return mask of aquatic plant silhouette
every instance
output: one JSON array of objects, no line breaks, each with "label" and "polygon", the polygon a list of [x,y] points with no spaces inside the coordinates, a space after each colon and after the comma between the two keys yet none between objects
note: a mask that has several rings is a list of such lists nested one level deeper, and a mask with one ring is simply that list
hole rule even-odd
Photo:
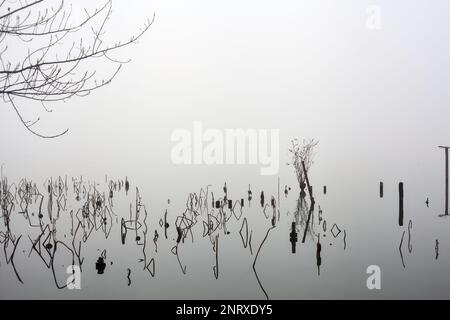
[{"label": "aquatic plant silhouette", "polygon": [[[188,266],[185,259],[190,253],[184,248],[189,244],[194,244],[202,238],[210,242],[212,261],[212,279],[218,279],[221,275],[221,245],[236,235],[251,260],[253,273],[262,292],[268,300],[269,296],[257,267],[262,256],[264,246],[269,243],[270,233],[275,230],[282,216],[280,212],[280,177],[277,186],[277,195],[272,195],[264,190],[260,191],[260,206],[256,206],[257,218],[263,220],[266,230],[260,239],[259,224],[249,224],[254,217],[248,213],[253,194],[250,184],[247,193],[248,207],[245,203],[245,192],[233,200],[230,196],[231,184],[225,182],[219,192],[210,185],[188,194],[182,212],[172,216],[170,206],[160,214],[151,214],[156,220],[155,226],[150,224],[149,215],[138,187],[134,186],[134,198],[130,197],[131,183],[128,177],[124,179],[110,179],[105,175],[104,183],[86,180],[83,176],[69,178],[66,176],[46,179],[42,187],[30,180],[22,179],[17,184],[9,182],[2,172],[0,183],[0,206],[5,228],[0,230],[0,242],[4,247],[5,260],[12,268],[19,282],[24,282],[15,263],[15,254],[20,246],[24,246],[23,234],[14,235],[10,222],[19,215],[24,216],[28,229],[29,249],[28,258],[35,254],[50,273],[57,289],[65,288],[67,284],[62,282],[61,269],[55,264],[59,256],[66,256],[62,266],[78,265],[82,273],[86,268],[86,249],[96,245],[94,239],[100,237],[105,240],[114,241],[123,246],[136,245],[139,249],[138,265],[152,277],[156,276],[156,254],[171,252],[183,275],[188,275]],[[315,260],[320,271],[322,260],[320,237],[314,230],[321,224],[324,236],[327,231],[323,211],[319,206],[319,220],[314,217],[315,201],[307,172],[304,167],[305,184],[308,188],[309,199],[300,193],[287,241],[291,241],[291,252],[295,253],[299,234],[303,233],[301,243],[305,243],[308,234],[319,249]],[[106,274],[113,263],[112,257],[107,258],[105,249],[89,262],[87,267],[94,268],[99,275]],[[341,236],[341,230],[335,223],[331,231],[335,239]],[[126,266],[127,286],[131,286],[131,266]],[[286,186],[284,199],[288,199],[290,189]],[[344,251],[346,246],[346,231],[343,230]],[[257,244],[257,251],[253,252],[255,240]],[[123,213],[123,200],[127,209]],[[149,230],[153,236],[148,236]]]},{"label": "aquatic plant silhouette", "polygon": [[275,228],[275,226],[270,226],[265,235],[258,248],[255,258],[254,258],[252,267],[256,278],[259,285],[265,296],[268,301],[269,299],[269,297],[260,279],[256,269],[256,263],[259,256],[261,250],[268,237],[271,230]]},{"label": "aquatic plant silhouette", "polygon": [[298,139],[293,139],[291,142],[291,147],[289,150],[292,158],[289,164],[293,166],[295,170],[300,189],[300,193],[302,196],[306,196],[305,190],[306,184],[306,177],[309,170],[313,163],[314,153],[314,148],[317,146],[318,142],[313,139],[309,140],[304,139],[301,143]]}]

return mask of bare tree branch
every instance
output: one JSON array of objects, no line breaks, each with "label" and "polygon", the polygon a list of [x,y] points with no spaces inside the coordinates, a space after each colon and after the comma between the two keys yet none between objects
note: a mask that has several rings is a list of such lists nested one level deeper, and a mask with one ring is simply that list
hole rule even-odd
[{"label": "bare tree branch", "polygon": [[[154,22],[155,16],[147,20],[139,31],[126,40],[109,44],[103,39],[107,22],[112,17],[112,0],[107,0],[102,6],[91,11],[84,9],[84,16],[79,23],[71,24],[72,8],[67,6],[63,0],[59,1],[57,7],[51,7],[48,0],[38,0],[34,1],[17,1],[14,8],[6,8],[5,1],[0,2],[0,22],[0,95],[5,103],[10,104],[27,130],[42,138],[53,138],[58,137],[68,132],[68,129],[59,134],[47,136],[39,133],[30,128],[39,121],[39,117],[33,121],[26,121],[20,111],[15,98],[41,102],[45,111],[50,112],[43,103],[63,101],[75,96],[86,96],[93,91],[111,83],[120,70],[122,65],[131,60],[121,60],[111,57],[111,53],[138,41]],[[97,77],[97,69],[87,66],[89,62],[95,59],[102,59],[115,65],[110,75]],[[8,56],[14,43],[25,43],[28,49],[24,57],[12,59]],[[86,34],[90,35],[86,42]]]}]

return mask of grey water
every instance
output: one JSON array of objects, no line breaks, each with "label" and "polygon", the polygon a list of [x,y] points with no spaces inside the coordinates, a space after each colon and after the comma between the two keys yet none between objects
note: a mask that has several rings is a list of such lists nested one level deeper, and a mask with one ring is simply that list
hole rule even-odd
[{"label": "grey water", "polygon": [[[179,263],[172,250],[177,243],[176,219],[190,206],[189,193],[173,192],[170,197],[149,197],[145,191],[145,184],[141,187],[135,185],[132,176],[126,176],[131,188],[126,195],[124,185],[114,193],[112,206],[114,213],[107,217],[109,227],[95,229],[86,241],[81,243],[82,269],[80,290],[57,289],[50,269],[46,268],[28,238],[36,239],[41,229],[31,227],[26,219],[16,209],[10,217],[10,227],[13,234],[23,236],[14,256],[14,261],[23,284],[19,282],[10,264],[2,257],[0,268],[2,299],[23,298],[43,299],[50,298],[65,298],[209,299],[266,299],[262,287],[270,299],[308,299],[329,298],[333,299],[422,298],[449,298],[447,271],[449,260],[448,217],[439,217],[443,212],[442,188],[438,183],[434,189],[406,182],[404,225],[398,226],[398,187],[394,179],[384,181],[384,196],[380,199],[377,179],[363,181],[357,176],[352,178],[352,188],[343,189],[340,183],[328,183],[326,195],[319,187],[321,180],[313,174],[319,170],[319,162],[309,171],[316,202],[305,243],[301,243],[306,222],[297,224],[298,238],[296,252],[292,253],[289,235],[292,222],[306,219],[307,215],[295,217],[300,194],[295,179],[280,179],[280,191],[277,183],[257,185],[258,177],[251,181],[252,201],[248,201],[248,184],[227,182],[227,197],[236,203],[234,215],[224,206],[224,213],[230,215],[225,227],[216,224],[210,238],[202,222],[208,220],[207,213],[216,214],[219,210],[212,207],[211,191],[217,200],[223,197],[223,185],[192,187],[192,192],[204,198],[202,206],[209,207],[196,217],[197,222],[178,245]],[[82,208],[72,189],[71,180],[67,179],[67,201],[56,219],[56,239],[70,244],[72,240],[70,211]],[[143,237],[144,224],[137,232],[128,229],[125,244],[121,243],[121,218],[133,220],[136,203],[136,186],[148,213],[145,223],[147,231],[145,249],[135,236]],[[66,267],[71,264],[71,256],[60,247],[55,257],[56,278],[61,285],[66,285]],[[368,276],[366,269],[372,265],[380,266],[381,273],[381,290],[369,290],[366,284]],[[277,202],[275,227],[270,230],[253,268],[257,251],[268,230],[272,227],[273,210],[270,199],[272,195]],[[96,189],[108,199],[109,176],[96,183]],[[104,250],[106,268],[103,274],[98,274],[95,263]],[[316,255],[317,237],[322,245],[320,272],[319,276]],[[145,250],[147,263],[154,258],[154,275],[145,267],[145,263],[141,261]],[[216,255],[211,240],[217,235],[219,240],[217,247],[217,280],[215,275]],[[165,240],[163,222],[167,209],[168,236]],[[265,208],[261,207],[260,190],[265,192]],[[157,249],[153,240],[155,229],[158,233]],[[398,247],[405,231],[401,255]],[[37,213],[37,202],[28,211]],[[436,260],[436,239],[439,243],[439,255]],[[208,199],[199,189],[209,190]],[[291,187],[288,193],[284,194],[284,185]],[[306,197],[306,213],[311,201]],[[432,200],[428,208],[425,202],[427,197]],[[53,203],[53,217],[58,206]],[[39,221],[35,214],[29,221]],[[245,217],[248,229],[242,226]],[[40,190],[46,191],[43,182]],[[240,207],[241,198],[245,207]],[[130,281],[128,286],[128,268]]]}]

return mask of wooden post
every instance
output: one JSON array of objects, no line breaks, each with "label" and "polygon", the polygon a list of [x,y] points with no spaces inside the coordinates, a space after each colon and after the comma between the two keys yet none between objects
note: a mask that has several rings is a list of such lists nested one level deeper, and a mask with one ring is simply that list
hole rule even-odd
[{"label": "wooden post", "polygon": [[305,228],[302,240],[302,243],[305,243],[307,233],[309,228],[311,216],[312,216],[312,212],[314,211],[315,203],[313,200],[312,201],[309,212]]},{"label": "wooden post", "polygon": [[444,146],[439,146],[439,148],[445,149],[445,169],[446,173],[445,182],[445,215],[448,215],[448,208],[449,188],[449,149],[450,147]]},{"label": "wooden post", "polygon": [[403,182],[400,182],[399,185],[399,226],[403,226],[404,208],[404,193]]},{"label": "wooden post", "polygon": [[447,148],[445,149],[446,173],[446,177],[445,181],[446,189],[445,209],[445,215],[448,215],[448,207],[449,189],[449,152],[449,148]]},{"label": "wooden post", "polygon": [[302,165],[305,176],[306,181],[308,190],[310,195],[311,202],[313,203],[315,202],[314,199],[312,192],[312,186],[310,184],[307,173],[305,163],[304,165],[304,161],[301,161]]},{"label": "wooden post", "polygon": [[307,173],[306,168],[306,167],[303,161],[302,160],[302,165],[304,172],[306,180],[308,190],[310,194],[310,198],[311,202],[310,208],[306,224],[303,236],[302,243],[305,243],[307,233],[309,226],[312,213],[314,211],[315,201],[315,200],[312,193],[312,187],[310,184]]},{"label": "wooden post", "polygon": [[380,198],[383,198],[384,194],[384,187],[383,182],[380,182],[379,189]]},{"label": "wooden post", "polygon": [[295,222],[292,222],[290,237],[290,241],[292,246],[292,253],[295,254],[296,252],[296,244],[298,240],[298,238],[296,230],[296,226]]}]

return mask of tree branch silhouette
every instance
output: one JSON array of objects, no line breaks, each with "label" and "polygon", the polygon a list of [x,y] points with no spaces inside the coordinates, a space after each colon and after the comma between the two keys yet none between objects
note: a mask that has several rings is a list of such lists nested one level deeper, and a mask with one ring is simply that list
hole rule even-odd
[{"label": "tree branch silhouette", "polygon": [[[108,43],[102,39],[105,34],[105,27],[112,15],[112,0],[108,0],[100,7],[96,8],[91,11],[84,9],[82,18],[77,23],[73,23],[73,13],[72,6],[66,5],[64,0],[56,0],[56,6],[50,6],[51,0],[15,1],[12,5],[5,0],[0,0],[0,94],[6,104],[10,104],[27,130],[33,134],[42,138],[55,138],[67,133],[68,129],[56,135],[42,135],[32,128],[40,120],[40,116],[30,122],[24,119],[17,102],[23,99],[40,102],[45,112],[51,112],[46,103],[65,101],[75,96],[86,96],[95,90],[107,85],[116,77],[122,66],[131,60],[120,61],[109,55],[121,48],[137,43],[154,22],[155,16],[147,20],[137,33],[124,41]],[[112,72],[108,75],[98,77],[96,68],[88,65],[98,59],[104,59],[113,64]],[[16,43],[28,46],[24,57],[17,58],[17,52],[11,53]]]}]

